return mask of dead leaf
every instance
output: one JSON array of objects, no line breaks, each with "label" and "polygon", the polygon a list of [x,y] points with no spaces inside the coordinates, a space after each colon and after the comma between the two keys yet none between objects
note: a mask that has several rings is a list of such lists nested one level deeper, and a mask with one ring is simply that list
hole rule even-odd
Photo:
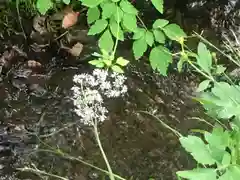
[{"label": "dead leaf", "polygon": [[35,68],[43,66],[42,65],[42,64],[34,60],[28,60],[27,62],[27,66],[30,68]]},{"label": "dead leaf", "polygon": [[79,13],[80,12],[76,12],[72,11],[72,12],[67,13],[64,17],[62,21],[62,26],[65,30],[66,29],[76,24],[78,19]]},{"label": "dead leaf", "polygon": [[77,43],[70,49],[68,51],[70,54],[76,57],[80,56],[81,53],[83,49],[83,44],[82,44],[78,42],[79,43]]}]

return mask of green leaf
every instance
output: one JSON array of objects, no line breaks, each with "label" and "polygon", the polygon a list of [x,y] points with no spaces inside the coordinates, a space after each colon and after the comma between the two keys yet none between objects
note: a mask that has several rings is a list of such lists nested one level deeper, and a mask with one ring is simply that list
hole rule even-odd
[{"label": "green leaf", "polygon": [[102,18],[105,19],[109,18],[114,14],[116,13],[116,4],[112,2],[105,3],[104,1],[104,5],[102,7]]},{"label": "green leaf", "polygon": [[198,87],[196,91],[199,92],[203,91],[208,88],[209,84],[211,81],[209,80],[205,80],[201,82]]},{"label": "green leaf", "polygon": [[103,2],[103,0],[81,0],[82,4],[82,5],[86,6],[90,8],[96,7],[97,6]]},{"label": "green leaf", "polygon": [[100,15],[100,11],[99,11],[98,7],[93,7],[95,8],[89,8],[87,12],[87,18],[88,24],[90,24],[94,22],[99,19]]},{"label": "green leaf", "polygon": [[145,29],[141,28],[137,28],[134,33],[133,38],[133,39],[137,40],[135,39],[139,39],[143,37],[146,31]]},{"label": "green leaf", "polygon": [[120,6],[122,10],[126,13],[133,14],[133,15],[137,15],[138,13],[137,9],[128,1],[127,0],[123,0],[120,2]]},{"label": "green leaf", "polygon": [[227,152],[225,152],[225,153],[222,160],[222,165],[225,166],[229,166],[231,163],[231,155]]},{"label": "green leaf", "polygon": [[216,170],[212,168],[197,168],[199,169],[195,169],[186,171],[179,171],[178,170],[177,175],[183,178],[189,179],[192,180],[217,180],[216,175],[217,177]]},{"label": "green leaf", "polygon": [[153,28],[156,29],[158,28],[162,28],[168,24],[169,24],[169,21],[164,19],[157,19],[153,24]]},{"label": "green leaf", "polygon": [[66,5],[70,4],[70,0],[63,0],[63,3],[68,4]]},{"label": "green leaf", "polygon": [[99,41],[99,46],[100,48],[106,50],[104,51],[110,52],[112,51],[114,44],[111,34],[109,30],[110,29],[107,29],[100,38]]},{"label": "green leaf", "polygon": [[224,131],[222,127],[214,127],[212,133],[206,132],[204,134],[205,140],[212,146],[222,150],[225,150],[228,145],[230,140],[230,136],[228,132],[229,131]]},{"label": "green leaf", "polygon": [[99,63],[95,65],[97,68],[102,68],[106,65],[102,62]]},{"label": "green leaf", "polygon": [[88,35],[94,35],[100,33],[107,27],[108,23],[106,20],[102,19],[101,19],[99,20],[98,20],[93,24],[89,30]]},{"label": "green leaf", "polygon": [[162,14],[163,14],[163,5],[164,1],[163,3],[164,0],[151,0],[152,3],[157,10]]},{"label": "green leaf", "polygon": [[134,56],[136,60],[143,56],[144,52],[145,53],[147,49],[147,44],[144,37],[143,37],[139,39],[138,39],[133,42],[133,50]]},{"label": "green leaf", "polygon": [[218,178],[218,180],[238,180],[240,176],[240,170],[239,166],[235,165],[236,166],[230,166],[223,175]]},{"label": "green leaf", "polygon": [[226,69],[227,68],[222,65],[217,65],[216,72],[217,75],[219,75],[225,72]]},{"label": "green leaf", "polygon": [[92,60],[88,62],[90,63],[88,64],[95,65],[96,65],[102,62],[101,60]]},{"label": "green leaf", "polygon": [[119,0],[110,0],[113,2],[117,2],[121,0]]},{"label": "green leaf", "polygon": [[160,45],[156,47],[151,50],[149,58],[151,66],[153,69],[159,71],[162,75],[166,76],[167,75],[167,71],[169,64],[170,63],[172,62],[172,58],[171,54],[168,49]]},{"label": "green leaf", "polygon": [[201,138],[194,136],[189,135],[186,137],[180,137],[180,139],[179,139],[181,144],[185,149],[187,152],[191,153],[191,154],[196,161],[201,164],[208,165],[212,165],[216,162],[215,161],[212,157],[207,146],[202,140]]},{"label": "green leaf", "polygon": [[162,31],[155,29],[154,28],[153,32],[155,39],[155,41],[160,42],[158,43],[164,44],[166,39],[164,33]]},{"label": "green leaf", "polygon": [[112,65],[112,61],[107,59],[104,59],[103,61],[108,67]]},{"label": "green leaf", "polygon": [[152,46],[154,42],[154,36],[152,32],[148,31],[146,31],[145,36],[146,43],[150,46]]},{"label": "green leaf", "polygon": [[113,19],[111,19],[110,24],[110,28],[111,32],[113,35],[115,37],[122,41],[124,41],[124,34],[122,29],[120,25],[121,24],[119,24]]},{"label": "green leaf", "polygon": [[102,60],[91,60],[90,62],[89,60],[89,64],[93,65],[99,68],[101,68],[105,66],[105,65]]},{"label": "green leaf", "polygon": [[184,31],[176,24],[170,24],[166,26],[162,28],[162,29],[166,35],[166,36],[172,40],[180,41],[180,39],[186,37],[186,35]]},{"label": "green leaf", "polygon": [[45,13],[46,15],[46,13],[49,9],[53,8],[53,4],[51,0],[37,0],[37,4],[36,5],[39,12],[44,15]]},{"label": "green leaf", "polygon": [[129,31],[134,32],[136,31],[137,27],[137,21],[136,16],[131,14],[125,13],[123,16],[123,20],[122,22],[123,24]]},{"label": "green leaf", "polygon": [[116,13],[114,15],[115,20],[119,23],[120,23],[123,17],[123,12],[117,5],[116,8],[116,12],[115,10]]},{"label": "green leaf", "polygon": [[120,65],[121,66],[125,66],[130,62],[122,57],[119,57],[116,61],[116,63]]},{"label": "green leaf", "polygon": [[188,60],[186,56],[182,55],[180,58],[180,59],[177,64],[178,71],[181,72],[182,70],[183,63]]},{"label": "green leaf", "polygon": [[124,72],[121,67],[117,65],[113,65],[112,67],[111,65],[111,69],[115,72],[120,73],[124,73]]},{"label": "green leaf", "polygon": [[206,72],[209,74],[211,73],[212,61],[212,57],[210,52],[207,48],[206,45],[201,42],[200,42],[198,46],[198,53],[197,62],[200,67]]}]

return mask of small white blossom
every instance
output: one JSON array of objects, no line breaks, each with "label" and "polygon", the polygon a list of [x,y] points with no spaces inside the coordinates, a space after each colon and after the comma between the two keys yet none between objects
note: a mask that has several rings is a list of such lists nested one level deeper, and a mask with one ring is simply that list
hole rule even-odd
[{"label": "small white blossom", "polygon": [[75,107],[75,112],[81,119],[82,123],[89,125],[93,125],[95,121],[102,122],[106,120],[108,111],[104,105],[103,96],[109,98],[118,97],[127,93],[127,86],[125,85],[126,77],[121,74],[114,72],[109,75],[108,71],[100,69],[95,69],[92,74],[84,74],[76,75],[72,78],[75,84],[72,88],[73,94],[73,103]]}]

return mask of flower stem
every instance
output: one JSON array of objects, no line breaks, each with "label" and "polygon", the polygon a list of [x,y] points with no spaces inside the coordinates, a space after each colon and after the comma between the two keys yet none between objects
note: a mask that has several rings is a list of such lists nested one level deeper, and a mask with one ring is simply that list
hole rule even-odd
[{"label": "flower stem", "polygon": [[104,151],[100,140],[97,127],[97,123],[95,123],[93,127],[94,127],[94,131],[95,137],[101,152],[104,160],[106,164],[107,168],[109,172],[109,177],[111,180],[115,180],[111,167]]}]

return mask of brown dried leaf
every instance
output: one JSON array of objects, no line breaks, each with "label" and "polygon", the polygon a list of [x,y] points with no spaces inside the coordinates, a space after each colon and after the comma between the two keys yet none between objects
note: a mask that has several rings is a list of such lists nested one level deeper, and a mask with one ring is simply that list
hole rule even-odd
[{"label": "brown dried leaf", "polygon": [[78,19],[79,13],[80,12],[70,12],[66,14],[63,19],[62,23],[62,27],[65,29],[66,29],[76,24]]},{"label": "brown dried leaf", "polygon": [[78,42],[79,43],[77,43],[70,49],[68,51],[70,54],[76,57],[80,56],[81,53],[83,49],[83,44],[82,44]]}]

